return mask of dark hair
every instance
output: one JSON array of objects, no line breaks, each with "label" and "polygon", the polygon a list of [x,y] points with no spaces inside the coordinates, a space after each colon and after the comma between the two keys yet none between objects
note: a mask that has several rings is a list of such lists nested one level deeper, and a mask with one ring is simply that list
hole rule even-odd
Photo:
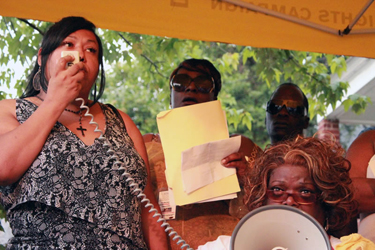
[{"label": "dark hair", "polygon": [[267,197],[266,192],[271,174],[277,168],[282,165],[287,164],[305,167],[308,171],[310,176],[320,193],[319,200],[323,205],[328,223],[330,232],[343,228],[357,213],[357,203],[354,199],[352,181],[349,176],[350,162],[345,157],[345,150],[333,140],[320,140],[314,137],[304,138],[299,136],[294,140],[286,141],[282,143],[270,146],[256,159],[252,167],[246,175],[245,186],[245,202],[250,211],[261,206],[265,205]]},{"label": "dark hair", "polygon": [[[40,81],[41,88],[47,93],[48,84],[47,80],[45,76],[45,70],[48,59],[50,55],[55,49],[59,47],[64,39],[72,33],[79,30],[87,30],[92,32],[95,36],[99,46],[98,57],[99,66],[100,70],[100,86],[97,94],[97,90],[96,83],[94,89],[93,98],[94,104],[102,96],[105,86],[105,76],[103,64],[103,49],[101,39],[97,36],[95,32],[96,28],[94,24],[82,17],[69,16],[62,19],[50,27],[48,31],[44,35],[41,46],[41,65],[39,66],[37,59],[34,67],[31,73],[28,77],[26,91],[22,94],[21,98],[31,97],[37,95],[40,91],[35,89],[33,85],[34,77]],[[36,75],[40,67],[41,72],[37,75]]]},{"label": "dark hair", "polygon": [[303,100],[304,108],[305,106],[308,113],[309,107],[308,100],[306,96],[302,90],[301,90],[299,86],[295,84],[290,82],[288,82],[280,84],[272,94],[270,100],[278,90],[280,87],[285,86],[292,86],[299,90],[302,94],[303,96]]},{"label": "dark hair", "polygon": [[205,59],[198,59],[190,58],[192,59],[187,59],[180,63],[177,68],[173,70],[172,74],[170,75],[169,82],[170,82],[172,78],[176,75],[179,69],[183,68],[190,71],[194,71],[211,76],[214,80],[215,87],[214,94],[215,98],[217,98],[219,91],[220,93],[222,81],[221,80],[221,75],[219,72],[211,62]]}]

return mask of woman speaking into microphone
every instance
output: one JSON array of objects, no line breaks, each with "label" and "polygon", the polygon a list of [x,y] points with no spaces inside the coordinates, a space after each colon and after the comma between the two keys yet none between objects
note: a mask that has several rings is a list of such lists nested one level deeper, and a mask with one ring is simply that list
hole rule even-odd
[{"label": "woman speaking into microphone", "polygon": [[[0,102],[0,169],[1,201],[6,211],[14,236],[8,243],[9,249],[148,249],[166,249],[166,234],[156,221],[132,191],[123,175],[123,167],[155,205],[155,199],[147,180],[148,166],[147,156],[141,134],[129,116],[111,106],[97,102],[103,93],[105,80],[103,65],[103,50],[101,40],[96,34],[94,24],[81,17],[66,17],[51,26],[44,36],[33,71],[29,77],[26,90],[20,99],[4,100]],[[103,133],[105,141],[97,139],[100,134],[94,131],[95,127],[89,123],[92,118],[82,115],[87,111],[81,108],[81,102],[75,98],[81,98]],[[112,157],[114,152],[118,156],[119,164]]]}]

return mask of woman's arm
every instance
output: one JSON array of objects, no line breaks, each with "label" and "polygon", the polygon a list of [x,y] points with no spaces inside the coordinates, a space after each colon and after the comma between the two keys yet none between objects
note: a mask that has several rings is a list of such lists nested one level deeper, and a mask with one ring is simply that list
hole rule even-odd
[{"label": "woman's arm", "polygon": [[261,150],[252,140],[245,136],[237,134],[234,134],[230,137],[237,136],[241,136],[241,145],[238,152],[236,153],[231,154],[222,159],[222,165],[226,167],[236,168],[237,175],[241,186],[244,184],[244,179],[249,167],[249,163],[250,161],[254,161],[257,155]]},{"label": "woman's arm", "polygon": [[17,121],[15,110],[16,104],[16,100],[2,100],[0,103],[0,185],[9,185],[19,180],[28,169],[40,151],[44,144],[46,139],[61,113],[63,108],[59,114],[53,103],[47,103],[43,102],[37,110],[22,125]]},{"label": "woman's arm", "polygon": [[[150,207],[146,208],[143,203],[142,210],[142,226],[145,240],[150,250],[159,250],[168,249],[167,236],[164,230],[161,226],[162,223],[157,222],[158,217],[153,218],[154,213],[149,213]],[[122,112],[121,114],[125,123],[127,131],[129,135],[132,139],[134,143],[135,147],[137,151],[141,156],[144,160],[147,168],[148,177],[150,174],[147,156],[147,152],[144,143],[143,138],[141,134],[136,126],[129,116]],[[161,213],[160,208],[157,202],[151,187],[150,179],[149,177],[144,191],[144,193],[157,210]]]},{"label": "woman's arm", "polygon": [[375,179],[370,179],[366,178],[367,170],[369,161],[375,153],[375,130],[371,130],[361,134],[361,135],[356,138],[349,148],[347,152],[347,159],[351,162],[351,166],[350,175],[352,179],[355,190],[355,198],[359,203],[359,212],[370,213],[375,213]]},{"label": "woman's arm", "polygon": [[85,77],[82,69],[86,68],[82,61],[65,70],[65,65],[72,58],[68,57],[60,58],[55,68],[50,69],[48,92],[36,111],[22,124],[17,121],[15,109],[16,105],[16,100],[4,100],[0,102],[0,185],[9,185],[19,180],[28,169],[42,148],[52,128],[68,104],[78,96],[82,87],[80,81]]}]

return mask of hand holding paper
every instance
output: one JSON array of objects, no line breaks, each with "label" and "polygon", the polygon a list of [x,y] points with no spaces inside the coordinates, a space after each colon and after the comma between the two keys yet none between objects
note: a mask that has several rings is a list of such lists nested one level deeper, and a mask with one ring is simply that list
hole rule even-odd
[{"label": "hand holding paper", "polygon": [[236,174],[236,169],[232,168],[227,168],[221,165],[221,160],[230,154],[238,152],[241,142],[241,136],[231,138],[212,142],[211,142],[193,147],[182,152],[182,163],[181,167],[184,190],[188,194],[200,188],[229,176]]},{"label": "hand holding paper", "polygon": [[172,190],[176,205],[183,205],[205,201],[230,194],[234,194],[240,190],[238,182],[237,176],[233,174],[200,188],[189,194],[184,191],[181,168],[181,153],[189,148],[210,142],[216,141],[229,138],[229,134],[226,121],[225,114],[221,107],[220,101],[212,101],[174,109],[162,112],[157,117],[157,122],[166,162],[166,174],[168,185]]}]

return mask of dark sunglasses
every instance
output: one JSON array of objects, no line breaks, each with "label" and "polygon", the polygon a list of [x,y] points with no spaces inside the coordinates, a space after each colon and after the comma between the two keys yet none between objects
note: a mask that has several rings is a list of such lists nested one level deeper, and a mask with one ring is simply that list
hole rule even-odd
[{"label": "dark sunglasses", "polygon": [[170,85],[174,90],[178,92],[182,92],[186,90],[193,81],[197,90],[202,93],[211,93],[215,88],[214,80],[211,76],[205,75],[200,75],[192,79],[189,75],[185,74],[177,74],[172,77],[172,78],[170,82]]},{"label": "dark sunglasses", "polygon": [[303,106],[299,106],[297,102],[288,100],[272,100],[267,102],[267,106],[266,111],[271,114],[274,115],[280,112],[284,106],[289,114],[293,116],[306,116],[307,114],[307,109]]},{"label": "dark sunglasses", "polygon": [[275,202],[281,203],[285,201],[286,201],[289,196],[292,196],[294,201],[299,204],[302,205],[307,205],[315,203],[317,200],[318,194],[310,192],[305,192],[307,193],[302,192],[292,193],[287,193],[286,191],[282,190],[276,190],[268,189],[267,192],[267,198]]}]

